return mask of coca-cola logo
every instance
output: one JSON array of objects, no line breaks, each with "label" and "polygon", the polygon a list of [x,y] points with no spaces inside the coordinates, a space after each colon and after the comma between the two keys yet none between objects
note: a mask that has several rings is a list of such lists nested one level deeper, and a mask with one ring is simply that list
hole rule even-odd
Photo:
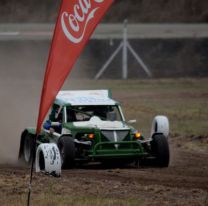
[{"label": "coca-cola logo", "polygon": [[89,22],[94,18],[96,11],[101,7],[97,6],[96,8],[92,8],[92,3],[93,1],[97,3],[101,3],[105,0],[79,0],[76,2],[78,3],[74,5],[73,9],[73,13],[69,13],[65,11],[61,14],[61,25],[64,33],[67,38],[72,42],[76,44],[80,43],[83,39],[85,35]]}]

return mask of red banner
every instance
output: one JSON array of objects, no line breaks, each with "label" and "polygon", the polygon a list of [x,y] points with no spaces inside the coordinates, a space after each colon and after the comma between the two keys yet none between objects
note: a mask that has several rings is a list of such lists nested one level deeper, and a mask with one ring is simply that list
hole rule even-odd
[{"label": "red banner", "polygon": [[65,80],[69,74],[72,68],[83,49],[88,40],[98,24],[113,2],[113,0],[62,0],[61,6],[54,34],[45,75],[41,98],[36,134],[40,133],[42,124],[47,113],[56,96],[63,85]]}]

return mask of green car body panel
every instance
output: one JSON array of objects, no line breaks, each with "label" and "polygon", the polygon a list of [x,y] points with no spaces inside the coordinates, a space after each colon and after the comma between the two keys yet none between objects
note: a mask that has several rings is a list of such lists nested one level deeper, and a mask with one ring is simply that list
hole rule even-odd
[{"label": "green car body panel", "polygon": [[[70,91],[62,92],[56,99],[49,115],[49,122],[52,122],[51,128],[43,128],[40,135],[37,138],[37,145],[48,142],[49,143],[54,143],[58,144],[58,142],[63,136],[67,136],[68,138],[72,138],[76,146],[76,155],[75,160],[98,161],[109,159],[130,159],[135,160],[149,156],[148,152],[144,146],[143,142],[144,138],[142,135],[139,139],[135,138],[135,134],[137,130],[127,124],[123,114],[119,103],[111,98],[111,92],[107,90],[94,90],[90,91]],[[25,131],[29,134],[34,137],[36,132],[36,128],[27,128],[23,133],[23,135]],[[69,122],[70,112],[74,112],[77,116],[78,120]],[[104,114],[105,117],[94,114],[99,112]],[[60,117],[58,121],[56,120],[57,116],[57,112]],[[57,122],[55,126],[53,126],[53,122]],[[55,130],[59,126],[59,131]],[[94,136],[90,139],[90,134]]]}]

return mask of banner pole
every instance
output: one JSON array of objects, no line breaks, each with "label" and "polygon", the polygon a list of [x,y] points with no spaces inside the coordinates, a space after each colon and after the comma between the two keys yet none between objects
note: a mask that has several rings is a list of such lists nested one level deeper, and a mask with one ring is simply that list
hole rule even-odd
[{"label": "banner pole", "polygon": [[37,134],[36,137],[35,135],[33,139],[32,150],[32,158],[30,172],[30,177],[28,189],[28,195],[27,202],[27,206],[30,206],[30,203],[32,188],[33,172],[35,160],[36,152],[36,140],[38,136]]}]

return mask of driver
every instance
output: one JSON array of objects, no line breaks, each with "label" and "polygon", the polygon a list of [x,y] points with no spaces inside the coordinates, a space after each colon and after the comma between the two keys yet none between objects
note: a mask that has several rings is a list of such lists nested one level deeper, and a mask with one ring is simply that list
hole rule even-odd
[{"label": "driver", "polygon": [[55,116],[54,121],[48,120],[44,123],[43,128],[50,131],[50,133],[57,132],[57,133],[61,133],[62,127],[61,122],[62,124],[62,107],[59,107],[56,113],[55,112]]}]

